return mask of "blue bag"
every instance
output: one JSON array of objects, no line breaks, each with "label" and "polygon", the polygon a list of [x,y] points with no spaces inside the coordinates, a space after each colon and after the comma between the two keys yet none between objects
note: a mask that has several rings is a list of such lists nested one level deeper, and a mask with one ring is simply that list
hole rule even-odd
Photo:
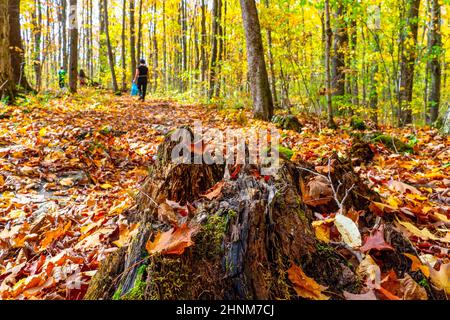
[{"label": "blue bag", "polygon": [[131,89],[131,96],[135,96],[138,95],[139,91],[137,84],[133,82]]}]

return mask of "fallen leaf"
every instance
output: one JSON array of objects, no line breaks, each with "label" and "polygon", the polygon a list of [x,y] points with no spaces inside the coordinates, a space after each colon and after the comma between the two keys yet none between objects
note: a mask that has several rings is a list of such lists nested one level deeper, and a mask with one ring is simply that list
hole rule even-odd
[{"label": "fallen leaf", "polygon": [[430,276],[431,282],[435,285],[440,289],[442,289],[447,293],[445,294],[450,294],[450,263],[446,263],[448,264],[442,264],[439,271],[436,271],[434,268],[430,268]]},{"label": "fallen leaf", "polygon": [[342,240],[351,247],[353,248],[361,246],[361,235],[356,224],[349,218],[341,214],[337,214],[334,223],[342,237]]},{"label": "fallen leaf", "polygon": [[357,269],[357,274],[365,281],[369,288],[373,288],[377,289],[380,287],[381,279],[381,272],[380,268],[375,262],[370,255],[367,254],[360,264],[359,265]]},{"label": "fallen leaf", "polygon": [[392,180],[388,182],[388,186],[393,190],[402,194],[405,193],[409,192],[415,194],[421,194],[419,190],[416,188],[412,186],[407,184],[400,181],[394,180]]},{"label": "fallen leaf", "polygon": [[129,241],[138,231],[139,223],[135,223],[130,226],[121,225],[119,228],[120,228],[119,239],[115,241],[111,242],[114,244],[118,247],[121,247],[129,243]]},{"label": "fallen leaf", "polygon": [[402,286],[403,300],[428,300],[428,296],[426,290],[422,287],[416,282],[414,280],[410,275],[406,273],[404,277],[405,278],[399,279],[399,281]]},{"label": "fallen leaf", "polygon": [[162,233],[160,232],[158,233],[153,241],[148,240],[146,244],[146,248],[149,254],[159,253],[166,254],[170,254],[179,255],[183,254],[185,248],[192,246],[193,243],[190,237],[198,231],[198,227],[190,228],[186,225],[188,224],[184,224],[180,227],[176,227]]},{"label": "fallen leaf", "polygon": [[314,229],[316,238],[327,243],[331,242],[330,241],[330,228],[329,223],[334,222],[334,217],[333,219],[329,219],[314,221],[311,224]]},{"label": "fallen leaf", "polygon": [[224,181],[219,181],[221,182],[216,183],[213,187],[208,190],[206,194],[203,195],[204,198],[205,196],[208,200],[212,200],[220,195],[222,191],[222,189],[224,185]]},{"label": "fallen leaf", "polygon": [[385,242],[384,235],[384,225],[382,225],[376,230],[375,230],[373,234],[365,238],[365,240],[364,244],[360,249],[360,251],[364,253],[372,249],[379,250],[393,250],[392,246],[389,244]]},{"label": "fallen leaf", "polygon": [[292,264],[291,268],[287,270],[289,280],[293,283],[296,293],[301,297],[313,300],[327,300],[330,298],[322,293],[322,292],[328,288],[319,284],[313,279],[307,276],[299,266]]},{"label": "fallen leaf", "polygon": [[402,253],[412,261],[411,269],[412,271],[416,271],[420,270],[426,277],[429,277],[430,273],[430,268],[422,263],[419,259],[419,258],[414,255],[408,253]]},{"label": "fallen leaf", "polygon": [[440,238],[431,233],[427,228],[420,229],[412,224],[406,221],[403,221],[399,220],[396,216],[396,221],[401,225],[407,229],[410,233],[424,240],[440,240]]}]

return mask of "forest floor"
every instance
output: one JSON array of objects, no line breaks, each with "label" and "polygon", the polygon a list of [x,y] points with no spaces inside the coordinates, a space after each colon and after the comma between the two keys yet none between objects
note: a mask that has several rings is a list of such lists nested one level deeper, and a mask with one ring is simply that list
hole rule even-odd
[{"label": "forest floor", "polygon": [[[213,107],[198,105],[184,105],[168,100],[152,100],[142,103],[128,96],[115,96],[105,92],[86,90],[72,97],[66,96],[56,98],[28,97],[14,106],[5,106],[0,109],[0,296],[4,299],[81,299],[101,260],[109,253],[126,244],[137,230],[136,225],[129,224],[124,214],[133,204],[134,198],[147,174],[147,168],[154,161],[157,147],[167,132],[181,125],[191,124],[199,119],[205,127],[218,128],[250,126],[262,127],[273,125],[257,121],[240,112],[221,111]],[[395,214],[397,227],[409,237],[422,261],[412,258],[415,267],[430,275],[429,268],[442,271],[432,273],[432,282],[439,287],[449,288],[448,277],[450,273],[450,139],[429,128],[412,128],[396,129],[384,127],[380,130],[414,146],[414,154],[400,154],[379,143],[371,144],[376,157],[369,164],[354,167],[369,187],[381,195],[382,203],[374,203],[372,210],[378,210],[383,214]],[[282,144],[293,151],[292,161],[303,160],[319,165],[334,152],[344,157],[348,155],[352,142],[351,131],[343,120],[338,130],[324,129],[315,119],[299,117],[304,127],[301,133],[281,129]]]}]

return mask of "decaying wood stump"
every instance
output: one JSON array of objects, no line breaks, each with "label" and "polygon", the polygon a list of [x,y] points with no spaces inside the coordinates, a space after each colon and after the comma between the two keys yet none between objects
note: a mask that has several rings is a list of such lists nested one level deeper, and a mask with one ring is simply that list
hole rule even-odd
[{"label": "decaying wood stump", "polygon": [[[257,166],[244,165],[237,176],[232,179],[226,179],[219,195],[211,200],[200,196],[224,177],[224,166],[216,165],[173,164],[170,160],[170,152],[174,145],[168,136],[159,148],[158,158],[140,192],[134,212],[130,213],[130,219],[140,223],[139,231],[128,247],[122,248],[103,262],[100,269],[92,281],[84,299],[295,299],[297,295],[287,276],[287,271],[293,263],[301,266],[306,274],[328,288],[327,293],[332,299],[343,299],[342,291],[360,293],[361,281],[356,274],[355,253],[344,247],[329,245],[317,239],[311,225],[314,212],[336,212],[339,208],[333,200],[311,206],[304,200],[310,181],[317,176],[315,168],[306,164],[294,164],[289,161],[283,161],[276,175],[268,179],[259,175]],[[159,231],[166,231],[171,228],[170,222],[158,220],[158,207],[166,198],[181,204],[192,203],[197,207],[194,215],[188,218],[189,225],[198,224],[200,228],[193,238],[194,246],[188,247],[182,255],[148,254],[144,245]],[[344,161],[335,157],[330,160],[327,174],[338,191],[338,198],[343,199],[348,192],[342,211],[355,210],[365,210],[366,214],[359,219],[369,229],[375,222],[375,218],[367,209],[371,200],[379,201],[378,196],[369,190],[354,172],[350,161]],[[409,270],[411,262],[400,253],[414,251],[401,235],[388,228],[395,251],[388,252],[393,262],[392,268],[400,275]],[[328,164],[323,164],[325,172]]]}]

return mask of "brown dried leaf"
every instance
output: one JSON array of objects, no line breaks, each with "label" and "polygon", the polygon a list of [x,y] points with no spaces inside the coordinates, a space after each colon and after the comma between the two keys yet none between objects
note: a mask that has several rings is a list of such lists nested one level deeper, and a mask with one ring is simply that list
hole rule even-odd
[{"label": "brown dried leaf", "polygon": [[287,270],[289,280],[293,283],[296,293],[301,297],[313,300],[327,300],[330,298],[322,293],[322,292],[328,288],[319,284],[313,279],[307,276],[299,266],[292,264],[291,268]]}]

